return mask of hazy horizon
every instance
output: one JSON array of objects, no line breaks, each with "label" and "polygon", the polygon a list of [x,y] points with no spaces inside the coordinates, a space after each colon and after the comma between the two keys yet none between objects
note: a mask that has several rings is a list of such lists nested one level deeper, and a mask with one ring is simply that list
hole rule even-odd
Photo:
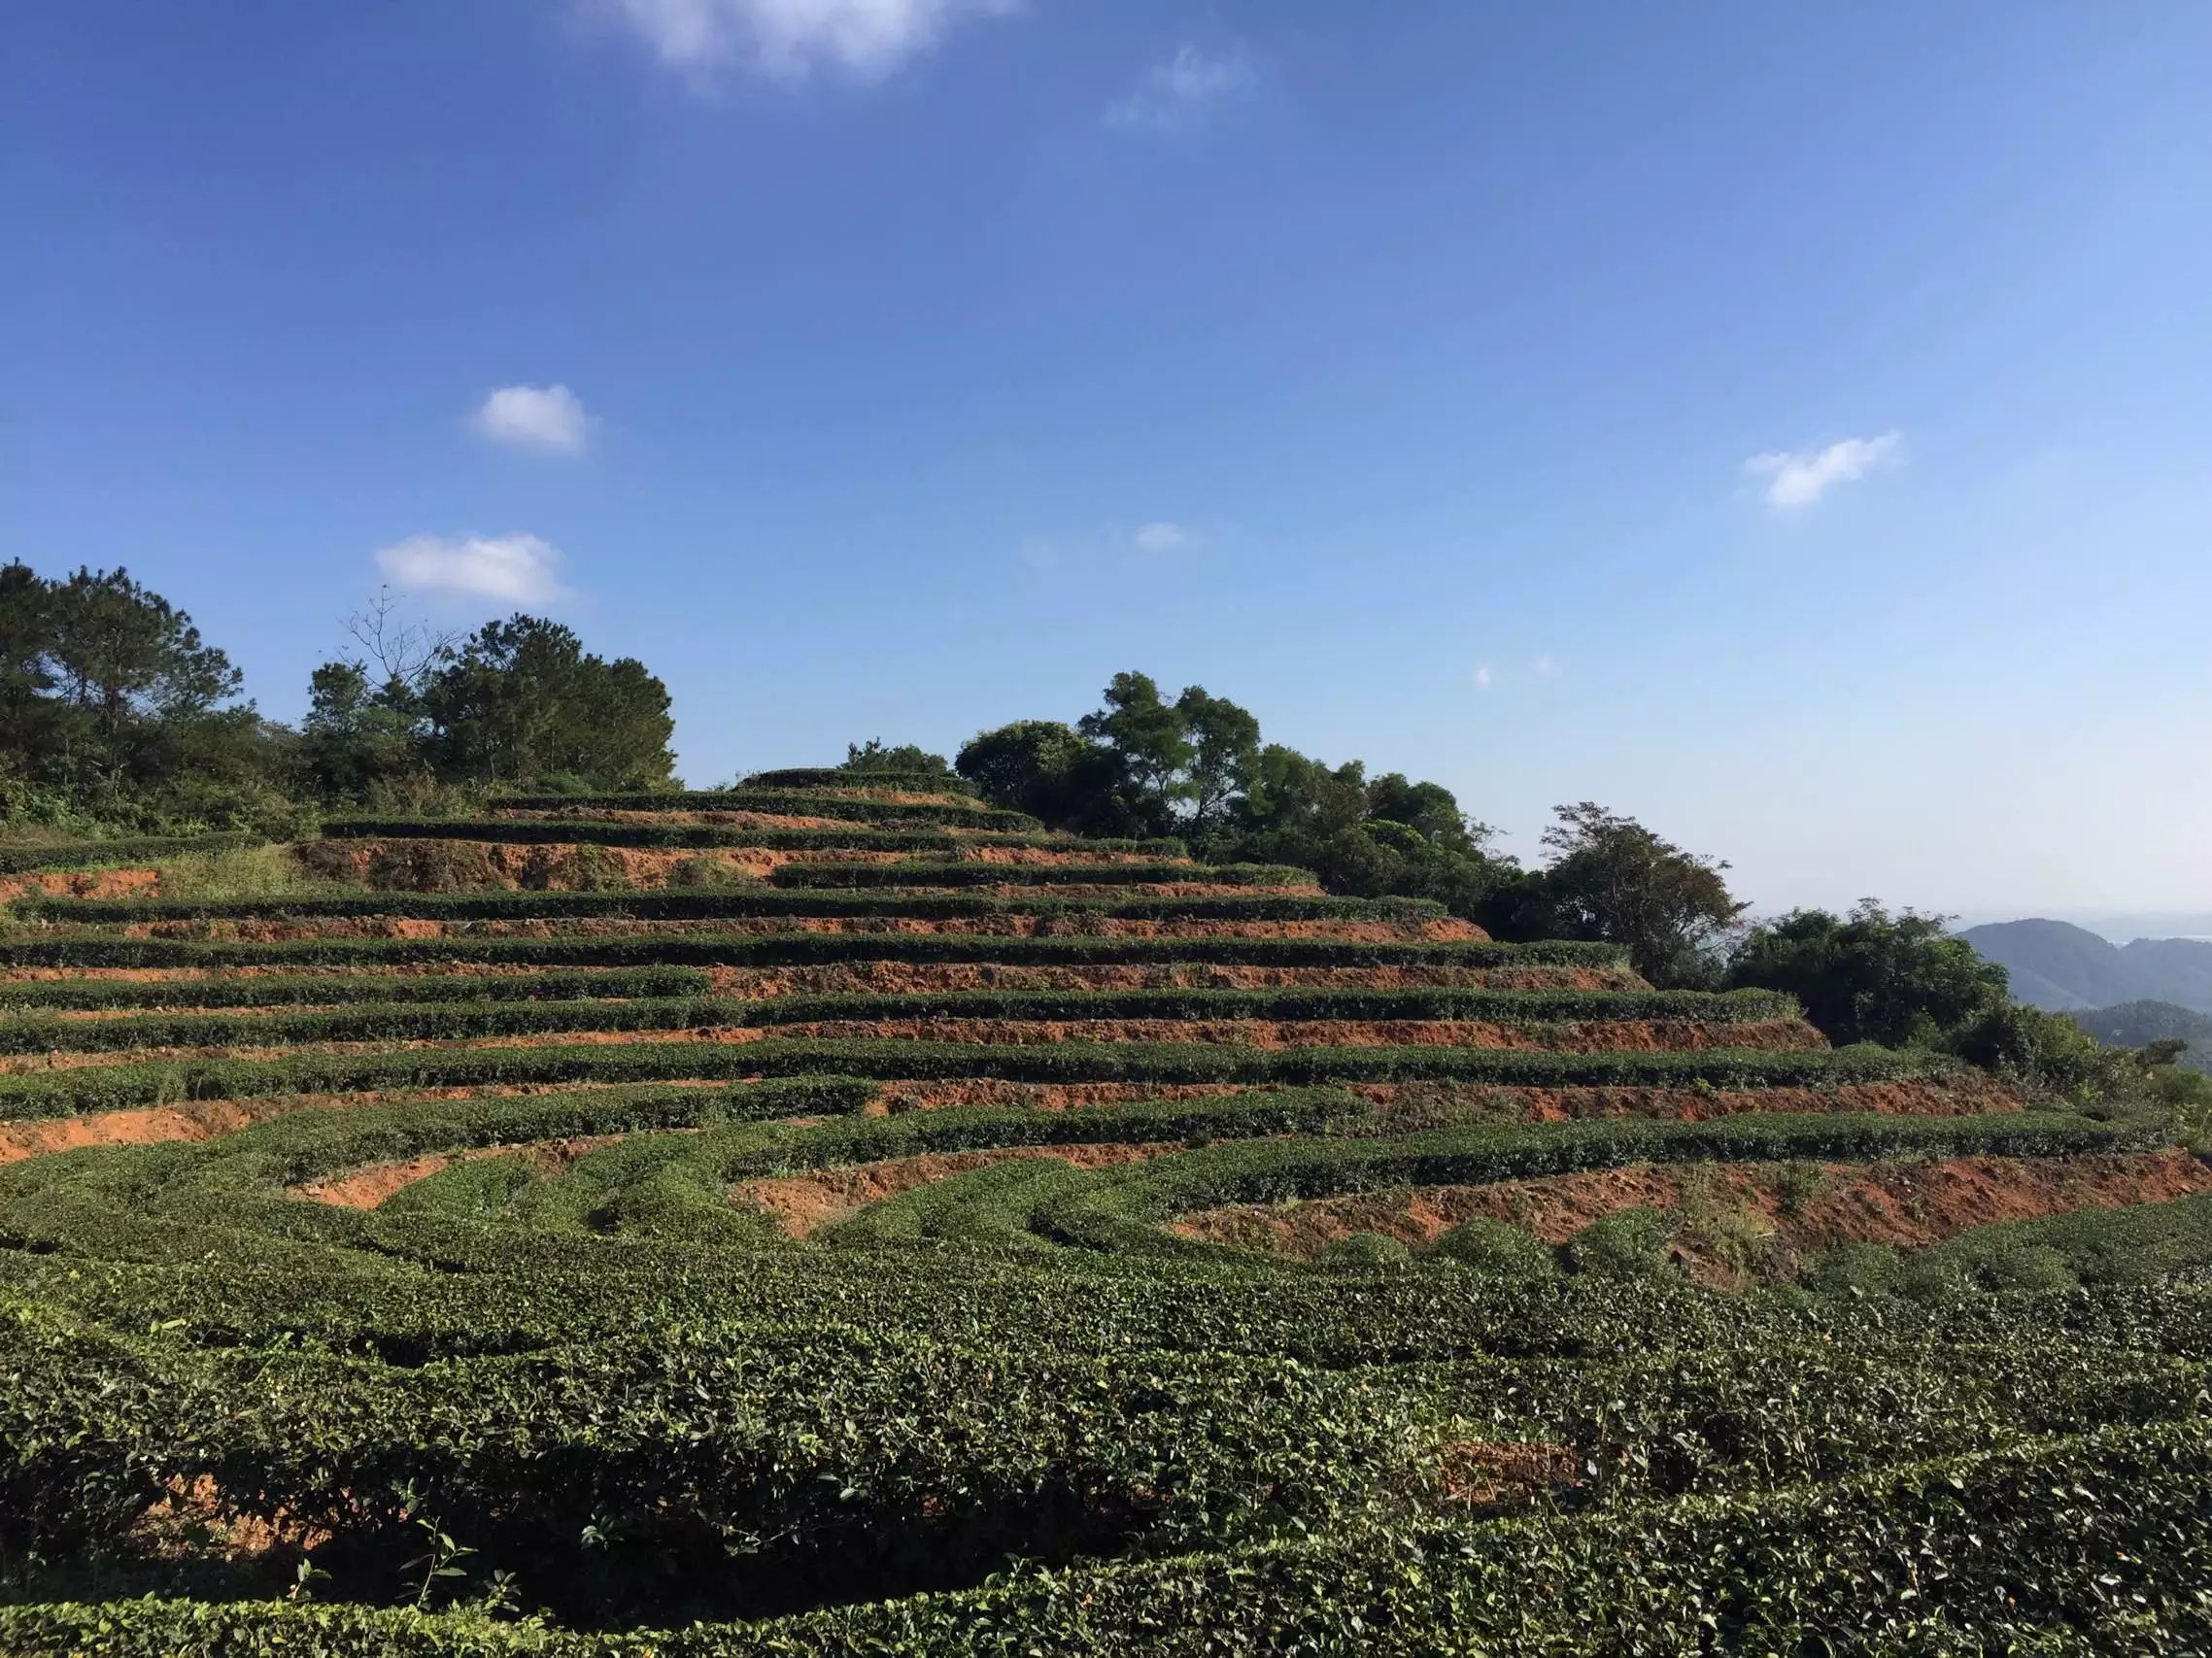
[{"label": "hazy horizon", "polygon": [[1122,668],[1235,698],[1274,742],[1443,782],[1528,861],[1554,803],[1593,798],[1719,858],[1759,913],[1862,897],[1983,919],[2212,915],[2212,664],[2193,625],[2212,597],[2212,222],[2178,211],[2212,187],[2212,10],[1653,7],[1623,12],[822,0],[408,0],[385,7],[178,8],[85,0],[21,12],[0,75],[1,205],[26,235],[0,272],[1,554],[46,570],[119,563],[190,613],[272,716],[297,718],[310,669],[344,645],[338,619],[389,581],[452,626],[529,608],[665,678],[691,780],[834,758],[871,735],[943,750],[1008,719],[1080,717]]}]

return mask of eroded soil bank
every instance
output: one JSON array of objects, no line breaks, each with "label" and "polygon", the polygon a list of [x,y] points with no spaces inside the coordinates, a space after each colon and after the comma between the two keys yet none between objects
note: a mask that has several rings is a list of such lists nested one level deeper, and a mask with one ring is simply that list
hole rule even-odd
[{"label": "eroded soil bank", "polygon": [[1379,1233],[1420,1250],[1467,1219],[1485,1217],[1509,1222],[1556,1246],[1603,1216],[1640,1205],[1681,1211],[1690,1219],[1720,1219],[1806,1253],[1849,1241],[1921,1247],[1986,1224],[2171,1200],[2212,1190],[2212,1167],[2189,1152],[2178,1151],[2057,1159],[1985,1157],[1870,1164],[1642,1166],[1487,1185],[1411,1188],[1279,1205],[1239,1205],[1195,1212],[1172,1224],[1183,1235],[1304,1259],[1355,1233]]}]

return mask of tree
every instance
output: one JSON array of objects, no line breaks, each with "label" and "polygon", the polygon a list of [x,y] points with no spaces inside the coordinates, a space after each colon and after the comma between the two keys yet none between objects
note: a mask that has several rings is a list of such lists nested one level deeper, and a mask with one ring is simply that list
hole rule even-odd
[{"label": "tree", "polygon": [[1029,813],[1048,823],[1067,824],[1081,814],[1072,784],[1073,773],[1088,745],[1073,727],[1058,721],[1025,720],[979,733],[961,748],[954,762],[958,774],[975,787],[981,797],[1005,808]]},{"label": "tree", "polygon": [[460,645],[451,660],[429,676],[423,694],[428,758],[442,780],[492,783],[564,783],[587,789],[649,788],[666,783],[673,774],[668,692],[634,659],[606,660],[585,653],[575,632],[560,624],[520,614],[486,626]]},{"label": "tree", "polygon": [[1739,943],[1728,967],[1729,986],[1786,991],[1802,1001],[1810,1021],[1833,1041],[1936,1045],[2011,1001],[2006,969],[1980,957],[1969,943],[1949,935],[1947,919],[1907,909],[1893,915],[1870,897],[1842,918],[1821,910],[1804,908],[1755,928]]},{"label": "tree", "polygon": [[1081,718],[1077,729],[1085,736],[1114,752],[1129,782],[1171,811],[1175,780],[1194,756],[1183,714],[1163,700],[1157,683],[1143,673],[1126,672],[1115,674],[1105,692],[1105,707]]},{"label": "tree", "polygon": [[1175,796],[1189,803],[1193,832],[1202,837],[1223,824],[1233,799],[1246,789],[1260,751],[1260,727],[1255,717],[1240,706],[1193,685],[1182,691],[1174,708],[1180,720],[1184,752],[1183,776],[1174,787]]},{"label": "tree", "polygon": [[878,738],[870,738],[864,744],[848,744],[847,757],[837,769],[855,772],[881,772],[940,776],[949,779],[955,775],[952,765],[944,757],[912,744],[888,747]]},{"label": "tree", "polygon": [[1553,861],[1523,883],[1512,905],[1509,931],[1519,936],[1601,940],[1626,945],[1635,969],[1656,985],[1699,983],[1714,976],[1721,947],[1749,905],[1733,897],[1722,875],[1728,864],[1685,851],[1634,821],[1587,801],[1554,808],[1556,822],[1542,837]]},{"label": "tree", "polygon": [[140,820],[155,794],[182,791],[192,796],[191,810],[223,810],[221,792],[245,784],[265,792],[268,778],[287,761],[285,732],[261,720],[250,704],[234,705],[243,678],[221,650],[205,643],[188,615],[130,578],[126,570],[95,571],[84,566],[67,579],[48,581],[17,561],[0,570],[0,764],[25,782],[53,789],[100,814]]}]

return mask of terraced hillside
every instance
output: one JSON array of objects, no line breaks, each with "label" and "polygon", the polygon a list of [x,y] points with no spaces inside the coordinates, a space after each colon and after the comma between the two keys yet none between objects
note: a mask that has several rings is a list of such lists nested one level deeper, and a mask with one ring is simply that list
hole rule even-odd
[{"label": "terraced hillside", "polygon": [[331,884],[309,895],[221,901],[23,891],[0,946],[0,1648],[10,1652],[654,1653],[1226,1651],[2197,1651],[2212,1641],[2211,1173],[2156,1115],[2030,1105],[1944,1059],[1825,1044],[1783,997],[1654,992],[1607,945],[1498,943],[1423,903],[1328,898],[1298,870],[1197,865],[1174,843],[1077,842],[917,780],[802,771],[699,796],[512,799],[482,820],[340,821],[303,857]]}]

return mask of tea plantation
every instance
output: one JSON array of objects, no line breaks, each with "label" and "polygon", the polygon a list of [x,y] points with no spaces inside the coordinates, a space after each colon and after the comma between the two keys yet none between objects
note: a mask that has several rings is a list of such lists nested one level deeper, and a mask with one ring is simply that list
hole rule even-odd
[{"label": "tea plantation", "polygon": [[1173,842],[1078,841],[915,778],[786,771],[701,795],[510,797],[480,818],[339,820],[302,855],[325,884],[276,897],[73,897],[57,882],[16,898],[0,945],[0,1641],[11,1654],[708,1655],[840,1653],[2180,1653],[2212,1650],[2212,1176],[2158,1111],[2028,1103],[1948,1058],[1826,1043],[1785,996],[1653,991],[1610,945],[1494,942],[1426,902],[1326,897],[1295,868],[1197,865]]}]

